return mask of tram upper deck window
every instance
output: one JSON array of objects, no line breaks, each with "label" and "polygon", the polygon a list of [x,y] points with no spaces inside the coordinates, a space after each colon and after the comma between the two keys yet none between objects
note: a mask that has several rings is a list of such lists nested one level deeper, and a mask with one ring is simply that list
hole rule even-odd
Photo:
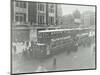
[{"label": "tram upper deck window", "polygon": [[44,38],[48,38],[50,35],[50,33],[46,32],[47,33],[43,33],[42,36]]},{"label": "tram upper deck window", "polygon": [[41,33],[40,37],[41,35],[41,38],[44,38],[44,33]]}]

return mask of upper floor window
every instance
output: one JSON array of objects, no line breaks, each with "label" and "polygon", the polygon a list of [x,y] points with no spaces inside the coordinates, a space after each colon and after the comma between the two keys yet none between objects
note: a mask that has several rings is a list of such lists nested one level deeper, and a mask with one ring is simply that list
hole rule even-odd
[{"label": "upper floor window", "polygon": [[54,25],[54,17],[49,17],[49,23],[52,25]]},{"label": "upper floor window", "polygon": [[44,24],[44,15],[38,15],[38,23],[40,24]]},{"label": "upper floor window", "polygon": [[26,2],[21,2],[20,5],[21,6],[19,7],[26,8]]},{"label": "upper floor window", "polygon": [[51,3],[50,8],[54,8],[54,4],[52,4]]},{"label": "upper floor window", "polygon": [[16,13],[16,14],[15,18],[16,22],[26,22],[26,15],[22,13]]},{"label": "upper floor window", "polygon": [[26,2],[16,2],[16,7],[26,8]]},{"label": "upper floor window", "polygon": [[49,11],[52,13],[54,13],[54,4],[51,4],[49,7]]},{"label": "upper floor window", "polygon": [[43,11],[44,11],[44,4],[38,4],[38,10]]},{"label": "upper floor window", "polygon": [[20,7],[20,2],[17,1],[16,3],[16,7]]},{"label": "upper floor window", "polygon": [[50,9],[50,12],[53,13],[54,13],[54,9]]}]

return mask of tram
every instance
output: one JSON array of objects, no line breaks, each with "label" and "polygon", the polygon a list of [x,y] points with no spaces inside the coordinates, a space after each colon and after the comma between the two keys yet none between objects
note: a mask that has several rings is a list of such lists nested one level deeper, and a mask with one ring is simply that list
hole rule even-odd
[{"label": "tram", "polygon": [[37,54],[39,57],[44,56],[48,56],[56,53],[61,52],[64,50],[69,50],[67,51],[71,50],[76,51],[79,45],[83,44],[82,43],[87,41],[88,38],[89,40],[89,34],[91,30],[90,28],[74,28],[70,29],[61,29],[47,30],[42,30],[38,31],[37,36],[38,36],[37,49],[38,47],[37,52]]}]

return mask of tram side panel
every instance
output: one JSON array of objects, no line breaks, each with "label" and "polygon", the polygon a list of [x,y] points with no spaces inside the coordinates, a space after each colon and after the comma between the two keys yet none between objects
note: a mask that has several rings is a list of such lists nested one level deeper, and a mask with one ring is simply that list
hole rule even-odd
[{"label": "tram side panel", "polygon": [[[71,33],[69,31],[61,31],[61,32],[49,32],[49,33],[43,33],[41,34],[42,37],[41,37],[41,39],[39,38],[40,43],[45,43],[46,47],[44,51],[47,53],[47,56],[48,54],[54,54],[62,51],[62,50],[70,50],[71,48],[74,48],[74,43],[73,43],[73,40],[71,36]],[[44,36],[44,35],[47,35],[47,36]],[[50,34],[48,35],[48,34]],[[74,32],[75,32],[75,31]],[[66,48],[65,48],[66,47]],[[64,48],[65,48],[65,49]]]}]

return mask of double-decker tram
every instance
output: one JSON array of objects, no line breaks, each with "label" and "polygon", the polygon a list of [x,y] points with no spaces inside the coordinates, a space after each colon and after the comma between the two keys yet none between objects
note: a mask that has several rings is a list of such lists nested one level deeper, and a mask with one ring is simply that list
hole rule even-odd
[{"label": "double-decker tram", "polygon": [[[44,44],[40,46],[43,47],[39,49],[39,52],[43,55],[49,55],[54,54],[61,51],[67,49],[64,47],[70,47],[73,43],[74,45],[73,40],[71,34],[72,29],[57,29],[53,30],[44,30],[38,31],[38,43],[42,44]],[[66,49],[61,49],[64,48]]]},{"label": "double-decker tram", "polygon": [[44,56],[51,55],[56,53],[61,52],[64,50],[77,50],[78,46],[84,42],[84,44],[87,40],[88,38],[89,40],[89,34],[91,30],[90,28],[74,28],[70,29],[61,29],[47,30],[42,30],[38,31],[37,36],[38,36],[37,40],[38,38],[37,42],[38,40],[37,44],[38,48],[37,46],[38,49],[37,52],[39,56]]}]

